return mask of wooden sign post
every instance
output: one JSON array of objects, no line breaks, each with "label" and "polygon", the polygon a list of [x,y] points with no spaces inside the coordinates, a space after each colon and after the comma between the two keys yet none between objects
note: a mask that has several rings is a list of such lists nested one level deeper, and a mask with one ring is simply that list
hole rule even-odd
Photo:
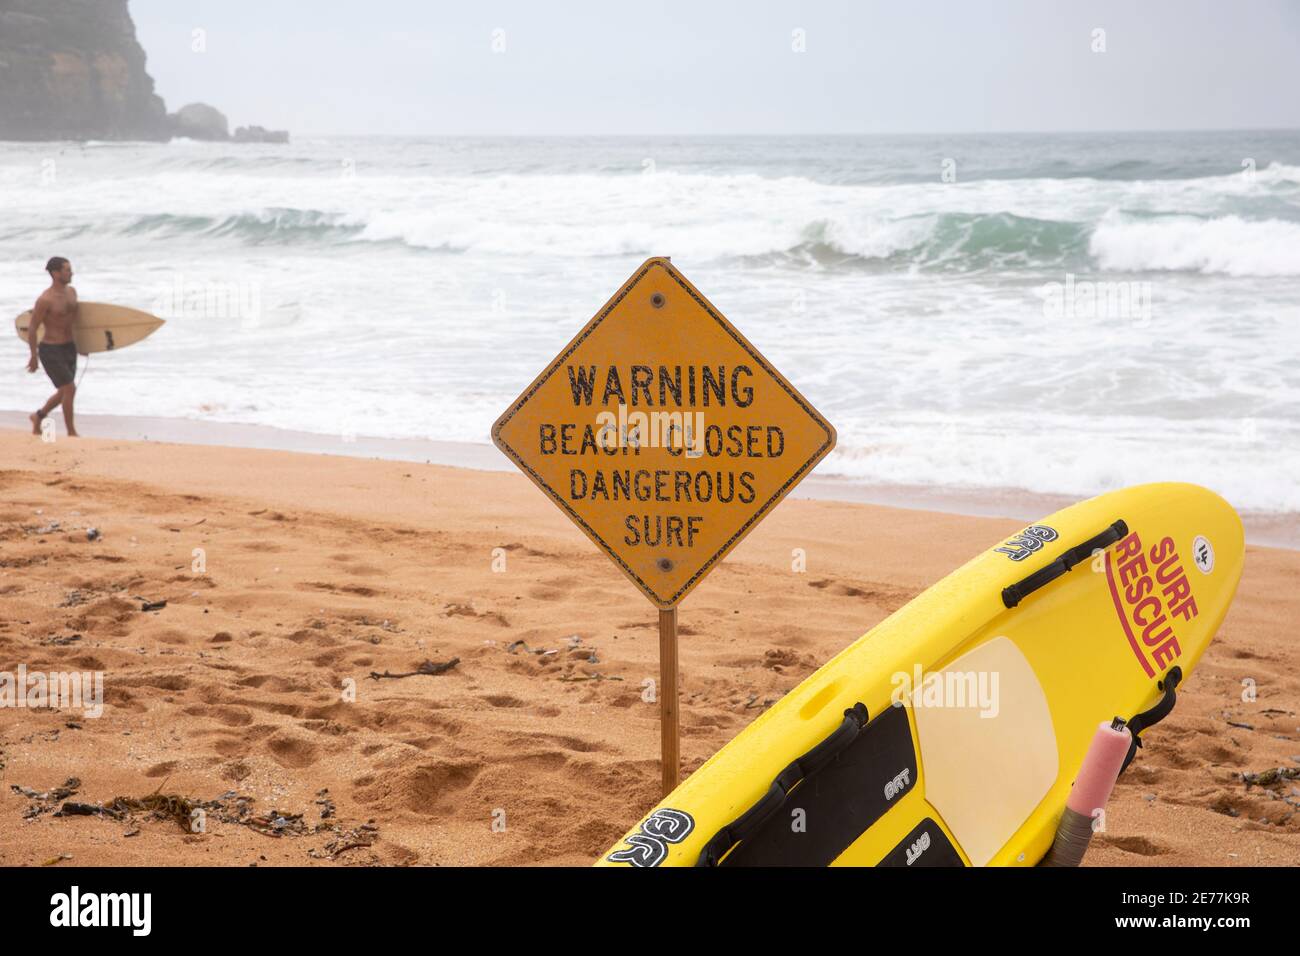
[{"label": "wooden sign post", "polygon": [[492,426],[494,443],[602,549],[659,610],[660,688],[664,795],[676,787],[679,775],[677,607],[682,600],[834,446],[835,430],[665,257],[647,260]]},{"label": "wooden sign post", "polygon": [[677,619],[677,607],[659,610],[661,753],[661,773],[663,794],[666,798],[678,785],[680,774],[680,756]]}]

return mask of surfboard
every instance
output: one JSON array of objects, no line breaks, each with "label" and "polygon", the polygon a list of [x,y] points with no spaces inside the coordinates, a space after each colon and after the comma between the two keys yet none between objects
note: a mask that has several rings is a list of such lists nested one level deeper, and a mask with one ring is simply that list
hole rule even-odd
[{"label": "surfboard", "polygon": [[[121,349],[141,341],[163,325],[165,321],[148,313],[128,307],[92,302],[82,302],[79,306],[78,315],[73,332],[79,354],[84,355]],[[29,310],[16,317],[15,324],[18,335],[25,343],[28,339],[28,329],[33,313]],[[39,335],[44,339],[44,328]]]},{"label": "surfboard", "polygon": [[862,636],[781,699],[691,775],[597,861],[603,866],[734,865],[996,866],[1037,864],[1049,850],[1073,783],[1100,722],[1146,714],[1130,727],[1141,739],[1179,742],[1156,722],[1194,669],[1227,612],[1242,572],[1245,542],[1239,516],[1225,500],[1197,485],[1160,482],[1113,492],[1071,506],[990,547]]}]

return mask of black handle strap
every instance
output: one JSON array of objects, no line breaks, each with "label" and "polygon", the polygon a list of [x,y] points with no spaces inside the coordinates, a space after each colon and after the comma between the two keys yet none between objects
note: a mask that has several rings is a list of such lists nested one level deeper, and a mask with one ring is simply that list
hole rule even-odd
[{"label": "black handle strap", "polygon": [[1136,715],[1127,722],[1132,738],[1127,755],[1119,773],[1124,772],[1135,757],[1137,750],[1142,744],[1139,734],[1144,730],[1160,722],[1171,712],[1176,703],[1176,689],[1181,681],[1183,675],[1180,667],[1174,665],[1157,686],[1163,691],[1163,696],[1153,707]]},{"label": "black handle strap", "polygon": [[1021,580],[1003,589],[1002,594],[1003,603],[1008,609],[1016,607],[1025,597],[1067,573],[1076,565],[1090,557],[1095,550],[1103,549],[1125,537],[1128,533],[1128,526],[1123,519],[1116,521],[1103,532],[1066,551],[1052,562]]},{"label": "black handle strap", "polygon": [[761,799],[740,817],[723,827],[712,837],[700,853],[696,866],[716,866],[723,856],[737,844],[752,837],[761,827],[785,802],[792,789],[802,780],[810,776],[827,765],[856,739],[868,720],[867,707],[859,702],[845,712],[844,720],[832,734],[783,769]]}]

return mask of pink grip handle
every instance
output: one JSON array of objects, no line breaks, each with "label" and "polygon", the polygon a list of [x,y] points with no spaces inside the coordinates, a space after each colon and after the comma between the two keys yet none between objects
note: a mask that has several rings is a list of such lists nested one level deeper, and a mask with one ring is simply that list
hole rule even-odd
[{"label": "pink grip handle", "polygon": [[1130,747],[1132,738],[1128,728],[1114,729],[1110,722],[1103,722],[1099,727],[1087,752],[1067,802],[1068,808],[1090,818],[1096,810],[1104,807],[1114,787]]}]

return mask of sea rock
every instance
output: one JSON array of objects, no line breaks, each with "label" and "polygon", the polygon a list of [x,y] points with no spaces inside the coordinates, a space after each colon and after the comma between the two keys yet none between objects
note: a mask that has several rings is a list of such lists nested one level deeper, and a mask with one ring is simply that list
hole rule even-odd
[{"label": "sea rock", "polygon": [[170,116],[174,135],[198,140],[223,141],[230,139],[228,120],[225,115],[214,107],[203,103],[190,103]]},{"label": "sea rock", "polygon": [[98,139],[162,140],[168,138],[169,126],[165,108],[146,69],[146,56],[137,39],[127,0],[0,0],[0,139],[19,140]]},{"label": "sea rock", "polygon": [[269,130],[255,124],[254,126],[236,128],[233,138],[235,142],[246,143],[260,143],[287,144],[289,140],[289,132],[280,130]]}]

